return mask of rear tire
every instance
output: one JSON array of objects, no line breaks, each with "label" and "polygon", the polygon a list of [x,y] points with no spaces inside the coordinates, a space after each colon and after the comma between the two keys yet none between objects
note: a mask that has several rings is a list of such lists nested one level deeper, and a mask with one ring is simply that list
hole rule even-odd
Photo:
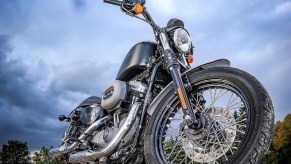
[{"label": "rear tire", "polygon": [[[194,73],[188,76],[193,88],[191,92],[193,93],[198,92],[200,85],[202,86],[209,87],[210,92],[216,87],[222,86],[237,94],[241,101],[245,105],[246,111],[246,126],[244,129],[244,134],[239,135],[239,131],[235,133],[236,137],[240,136],[241,141],[237,144],[235,144],[233,139],[227,150],[224,145],[220,147],[210,143],[205,137],[200,140],[191,141],[191,143],[201,143],[203,141],[205,150],[201,150],[199,155],[194,154],[194,147],[193,150],[193,156],[189,152],[190,148],[185,152],[186,147],[181,145],[180,155],[178,154],[174,157],[182,156],[180,161],[176,159],[167,152],[165,147],[166,137],[168,128],[171,124],[172,119],[177,116],[171,113],[178,113],[179,109],[179,105],[177,97],[172,88],[170,94],[166,95],[158,105],[151,118],[148,123],[145,135],[144,145],[146,162],[150,164],[165,163],[232,163],[260,163],[267,151],[270,145],[274,129],[274,112],[271,100],[266,90],[256,78],[249,74],[238,69],[226,67],[219,67],[217,68],[211,68]],[[217,159],[213,157],[213,160],[205,158],[213,153],[213,152],[207,154],[206,147],[214,151],[214,147],[218,148],[215,153],[221,152],[220,149],[224,149],[229,152],[223,152],[220,158],[218,154]],[[185,135],[180,135],[180,134],[185,133],[180,128],[179,132],[179,137],[185,137]],[[222,133],[223,129],[216,129],[218,133],[214,130],[215,134]],[[221,136],[216,136],[218,142],[224,137],[223,135]],[[236,130],[242,125],[235,123]],[[179,142],[185,144],[184,141],[179,141],[171,138],[171,140]],[[211,104],[210,106],[218,110],[218,107]],[[212,127],[215,126],[224,127],[213,123]],[[213,135],[208,131],[207,137]],[[200,160],[199,160],[198,156],[206,157]],[[234,111],[228,113],[227,115],[234,114]],[[227,108],[222,111],[224,112],[230,110]],[[213,113],[208,114],[213,118]],[[237,147],[236,151],[234,145],[238,146]],[[235,118],[235,116],[231,116],[230,118]],[[238,122],[236,117],[236,122]]]}]

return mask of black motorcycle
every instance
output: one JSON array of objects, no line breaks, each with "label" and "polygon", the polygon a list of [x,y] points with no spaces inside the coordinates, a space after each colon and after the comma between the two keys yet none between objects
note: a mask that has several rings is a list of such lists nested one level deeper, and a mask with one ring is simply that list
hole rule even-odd
[{"label": "black motorcycle", "polygon": [[244,163],[260,163],[270,145],[274,127],[274,112],[271,100],[266,90],[256,78],[244,71],[230,67],[230,62],[223,58],[191,69],[190,65],[193,61],[193,46],[188,32],[184,27],[184,23],[178,19],[172,19],[168,22],[166,27],[159,27],[154,21],[144,6],[146,0],[104,0],[104,2],[118,6],[128,15],[143,20],[152,26],[156,42],[140,42],[133,46],[125,58],[115,80],[106,88],[101,97],[90,97],[84,101],[67,116],[61,115],[58,120],[69,122],[62,141],[61,147],[56,148],[49,151],[49,157],[61,160],[66,163],[148,163],[152,164],[165,163],[189,163],[193,164],[202,163],[229,163],[233,164]]}]

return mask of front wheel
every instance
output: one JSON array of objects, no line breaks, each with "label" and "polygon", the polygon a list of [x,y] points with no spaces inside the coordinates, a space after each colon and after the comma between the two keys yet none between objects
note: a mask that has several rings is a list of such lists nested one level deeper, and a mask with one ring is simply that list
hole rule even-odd
[{"label": "front wheel", "polygon": [[267,92],[257,79],[247,73],[237,69],[224,67],[220,68],[212,68],[194,73],[188,77],[192,86],[192,90],[187,93],[193,108],[197,110],[197,116],[200,121],[200,126],[193,128],[188,127],[183,118],[183,113],[178,98],[173,89],[159,103],[148,124],[145,136],[145,156],[147,163],[189,163],[193,164],[204,163],[210,163],[214,164],[219,163],[260,163],[270,145],[274,127],[274,113],[271,100]]}]

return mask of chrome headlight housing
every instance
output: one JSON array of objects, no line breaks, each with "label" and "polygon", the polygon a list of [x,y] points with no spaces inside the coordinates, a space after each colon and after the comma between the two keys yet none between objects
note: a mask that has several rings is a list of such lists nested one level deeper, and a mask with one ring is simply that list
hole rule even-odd
[{"label": "chrome headlight housing", "polygon": [[183,28],[177,28],[174,32],[173,38],[175,46],[179,52],[180,51],[182,53],[188,53],[190,51],[191,47],[191,39],[187,31]]}]

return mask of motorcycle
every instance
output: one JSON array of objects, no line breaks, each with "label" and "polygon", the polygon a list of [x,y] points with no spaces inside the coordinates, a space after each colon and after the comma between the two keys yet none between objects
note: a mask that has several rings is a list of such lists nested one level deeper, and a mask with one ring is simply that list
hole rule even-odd
[{"label": "motorcycle", "polygon": [[142,20],[152,26],[156,42],[141,42],[134,45],[126,56],[114,81],[106,88],[101,97],[91,96],[84,101],[67,116],[59,115],[59,121],[67,121],[68,125],[62,140],[61,146],[49,151],[49,157],[59,159],[66,163],[148,163],[152,164],[163,163],[213,163],[260,163],[269,148],[274,128],[274,111],[271,100],[266,90],[258,80],[248,73],[230,66],[230,62],[224,58],[192,68],[190,65],[193,61],[193,46],[188,32],[184,27],[183,21],[176,19],[170,19],[165,27],[159,27],[154,21],[145,6],[145,0],[103,0],[106,3],[118,6],[128,15]]}]

